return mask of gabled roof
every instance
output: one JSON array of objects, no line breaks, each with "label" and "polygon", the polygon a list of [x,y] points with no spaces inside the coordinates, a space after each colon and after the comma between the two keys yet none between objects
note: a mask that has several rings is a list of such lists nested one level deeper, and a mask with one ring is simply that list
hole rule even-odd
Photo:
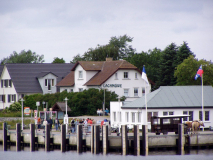
[{"label": "gabled roof", "polygon": [[58,76],[57,75],[51,72],[47,72],[49,71],[45,72],[42,72],[38,74],[37,78],[43,77],[49,74],[52,74],[56,76],[57,78]]},{"label": "gabled roof", "polygon": [[74,71],[71,71],[68,75],[57,84],[57,86],[62,86],[60,87],[67,86],[74,86],[75,82],[74,81]]},{"label": "gabled roof", "polygon": [[[201,108],[202,104],[202,87],[200,86],[161,86],[160,88],[148,94],[147,95],[147,107],[148,109],[169,108]],[[213,97],[212,99],[213,93],[213,87],[211,86],[203,86],[204,100],[204,109],[205,107],[209,108],[213,108]],[[135,109],[139,108],[139,109],[143,108],[144,110],[145,106],[145,96],[141,97],[136,100],[122,106],[121,108],[126,109],[130,108]]]},{"label": "gabled roof", "polygon": [[57,81],[57,83],[62,80],[62,79],[65,75],[67,73],[71,70],[74,65],[75,64],[68,63],[64,64],[64,63],[59,64],[53,63],[32,63],[34,64],[28,63],[26,64],[22,63],[18,64],[14,64],[10,63],[12,64],[5,64],[5,65],[7,68],[15,88],[17,93],[43,93],[41,87],[37,78],[39,77],[37,76],[43,76],[47,73],[51,73],[58,76]]},{"label": "gabled roof", "polygon": [[[52,110],[55,111],[61,111],[65,112],[66,110],[66,103],[64,102],[57,102],[53,105]],[[70,107],[67,105],[67,111],[71,111]]]}]

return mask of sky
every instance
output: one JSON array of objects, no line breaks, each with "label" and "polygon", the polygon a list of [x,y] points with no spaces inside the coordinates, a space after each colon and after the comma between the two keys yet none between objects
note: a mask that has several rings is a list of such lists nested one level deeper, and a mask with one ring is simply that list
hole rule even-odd
[{"label": "sky", "polygon": [[169,44],[174,43],[179,47],[185,40],[191,50],[196,56],[197,59],[204,59],[208,61],[213,61],[213,0],[120,0],[48,0],[0,0],[0,60],[7,57],[15,51],[19,54],[22,50],[35,52],[39,55],[44,55],[45,63],[51,63],[55,57],[62,58],[68,63],[78,54],[83,55],[90,48],[96,48],[98,44],[103,45],[108,44],[111,37],[127,35],[133,38],[133,42],[129,44],[139,53],[143,51],[146,52],[150,49],[158,48],[164,50]]}]

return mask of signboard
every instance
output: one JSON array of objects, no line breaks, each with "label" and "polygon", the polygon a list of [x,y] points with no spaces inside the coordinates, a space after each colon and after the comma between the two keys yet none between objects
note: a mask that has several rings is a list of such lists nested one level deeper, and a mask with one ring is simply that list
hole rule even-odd
[{"label": "signboard", "polygon": [[103,88],[104,86],[105,88],[108,87],[121,88],[122,88],[122,84],[103,84]]},{"label": "signboard", "polygon": [[68,117],[64,117],[64,124],[68,124]]},{"label": "signboard", "polygon": [[26,115],[30,115],[30,107],[24,107],[24,114]]}]

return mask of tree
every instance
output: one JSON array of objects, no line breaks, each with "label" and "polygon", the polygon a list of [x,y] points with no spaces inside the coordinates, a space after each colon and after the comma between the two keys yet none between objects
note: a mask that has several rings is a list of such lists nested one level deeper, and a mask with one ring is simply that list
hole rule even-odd
[{"label": "tree", "polygon": [[62,58],[55,57],[52,63],[65,63],[65,60]]},{"label": "tree", "polygon": [[44,56],[42,55],[38,55],[34,52],[33,52],[30,50],[27,51],[27,52],[24,50],[23,50],[18,54],[15,50],[10,56],[6,58],[4,58],[1,60],[1,64],[10,63],[43,63],[44,61]]},{"label": "tree", "polygon": [[99,43],[95,49],[91,48],[89,48],[87,52],[85,52],[81,57],[80,54],[75,55],[72,60],[71,63],[75,63],[78,61],[105,61],[106,59],[106,57],[111,57],[114,59],[112,60],[126,59],[126,60],[131,58],[134,54],[135,53],[135,49],[133,49],[131,45],[128,45],[129,42],[132,42],[133,38],[130,37],[126,35],[118,37],[111,37],[109,44],[103,45],[99,45]]},{"label": "tree", "polygon": [[179,66],[178,64],[176,71],[175,69],[174,75],[177,79],[177,84],[175,85],[200,85],[201,83],[200,78],[196,80],[194,78],[199,67],[200,65],[204,66],[202,68],[204,72],[203,77],[203,84],[206,85],[212,85],[213,87],[213,78],[212,80],[213,74],[213,64],[210,62],[203,60],[199,60],[195,59],[193,55],[192,55],[185,59]]}]

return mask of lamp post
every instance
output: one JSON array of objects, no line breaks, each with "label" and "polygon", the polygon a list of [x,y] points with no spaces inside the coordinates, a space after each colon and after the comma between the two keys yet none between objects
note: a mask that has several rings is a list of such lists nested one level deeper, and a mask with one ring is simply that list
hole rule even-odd
[{"label": "lamp post", "polygon": [[103,116],[105,116],[105,87],[104,89],[104,97],[103,110]]},{"label": "lamp post", "polygon": [[66,124],[66,132],[68,132],[68,120],[67,107],[67,101],[68,101],[67,97],[63,100],[65,100],[66,108],[66,113],[64,119],[64,124]]},{"label": "lamp post", "polygon": [[38,122],[38,106],[40,106],[40,102],[38,100],[36,103],[37,108],[36,121],[37,126],[36,131],[37,134]]},{"label": "lamp post", "polygon": [[23,129],[23,101],[24,101],[22,97],[20,101],[22,102],[22,131]]}]

